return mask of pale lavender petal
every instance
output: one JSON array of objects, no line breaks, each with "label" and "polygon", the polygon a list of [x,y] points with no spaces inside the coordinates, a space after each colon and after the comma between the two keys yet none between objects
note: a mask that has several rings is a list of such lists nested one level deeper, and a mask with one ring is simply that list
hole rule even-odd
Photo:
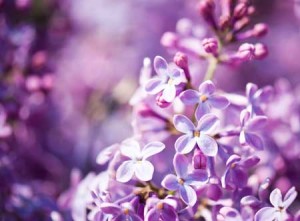
[{"label": "pale lavender petal", "polygon": [[189,174],[188,175],[185,179],[185,183],[189,185],[199,185],[205,183],[208,179],[208,174],[206,170],[198,169],[199,170],[194,170],[193,173]]},{"label": "pale lavender petal", "polygon": [[249,111],[246,109],[245,109],[241,112],[240,116],[240,120],[241,126],[244,126],[248,120],[249,120],[251,115]]},{"label": "pale lavender petal", "polygon": [[256,198],[255,196],[249,195],[250,196],[246,196],[241,199],[241,205],[244,206],[249,206],[256,207],[260,205],[261,205],[261,201]]},{"label": "pale lavender petal", "polygon": [[257,116],[253,118],[248,121],[245,127],[246,130],[249,131],[256,131],[261,129],[265,127],[267,123],[267,120],[268,118],[264,116]]},{"label": "pale lavender petal", "polygon": [[122,154],[123,155],[128,157],[132,159],[134,159],[140,155],[140,146],[138,142],[132,139],[128,139],[126,140],[125,140],[121,143],[120,150]]},{"label": "pale lavender petal", "polygon": [[163,143],[159,142],[152,142],[145,145],[145,146],[142,151],[142,153],[143,159],[147,159],[147,158],[156,154],[159,153],[165,149],[165,145]]},{"label": "pale lavender petal", "polygon": [[250,101],[252,99],[255,93],[258,89],[257,85],[256,85],[252,83],[248,83],[246,86],[246,95]]},{"label": "pale lavender petal", "polygon": [[111,221],[130,221],[128,220],[133,221],[142,221],[142,219],[137,215],[133,213],[128,214],[130,215],[121,214],[118,216],[112,219]]},{"label": "pale lavender petal", "polygon": [[199,147],[203,153],[204,155],[209,156],[216,156],[218,151],[218,147],[217,143],[214,139],[207,135],[203,134],[202,133],[198,139],[197,138],[197,143]]},{"label": "pale lavender petal", "polygon": [[208,102],[200,102],[197,107],[195,112],[195,116],[197,120],[200,120],[203,115],[204,117],[204,115],[209,113],[210,112],[210,108]]},{"label": "pale lavender petal", "polygon": [[198,91],[190,89],[187,90],[181,93],[179,97],[182,102],[187,105],[192,105],[198,103],[200,98],[200,95]]},{"label": "pale lavender petal", "polygon": [[195,191],[191,186],[187,185],[181,185],[179,191],[179,195],[180,193],[181,198],[186,204],[190,206],[194,206],[197,200],[197,196]]},{"label": "pale lavender petal", "polygon": [[173,69],[169,74],[169,78],[170,76],[173,80],[173,84],[176,85],[177,85],[183,82],[184,79],[183,76],[182,70],[181,70],[177,68]]},{"label": "pale lavender petal", "polygon": [[175,115],[173,119],[173,121],[175,128],[179,131],[183,133],[191,133],[195,130],[195,126],[194,125],[191,121],[190,119],[183,115]]},{"label": "pale lavender petal", "polygon": [[245,133],[245,138],[246,144],[250,145],[250,146],[255,148],[259,150],[263,150],[264,149],[264,145],[262,139],[257,135],[253,133]]},{"label": "pale lavender petal", "polygon": [[226,166],[229,167],[234,163],[239,162],[241,159],[241,157],[235,154],[232,155],[228,158],[226,162]]},{"label": "pale lavender petal", "polygon": [[122,211],[121,207],[112,203],[110,203],[103,202],[100,207],[102,212],[106,214],[110,214],[115,215],[120,214]]},{"label": "pale lavender petal", "polygon": [[174,157],[173,162],[174,168],[176,173],[179,177],[185,179],[188,173],[189,160],[189,158],[182,154],[176,154]]},{"label": "pale lavender petal", "polygon": [[146,215],[144,219],[146,220],[144,221],[158,221],[160,217],[160,215],[157,210],[156,208],[153,208],[149,210]]},{"label": "pale lavender petal", "polygon": [[212,107],[219,109],[225,109],[230,104],[228,99],[226,97],[219,95],[212,95],[212,97],[211,95],[207,101]]},{"label": "pale lavender petal", "polygon": [[202,116],[198,123],[197,129],[202,132],[207,132],[212,130],[216,127],[219,122],[219,120],[216,115],[212,114],[207,114],[203,116]]},{"label": "pale lavender petal", "polygon": [[167,84],[164,89],[162,95],[162,99],[163,99],[167,102],[171,102],[175,99],[176,95],[176,88],[175,86],[171,84]]},{"label": "pale lavender petal", "polygon": [[146,83],[145,88],[146,92],[150,94],[156,94],[163,90],[166,86],[165,82],[163,80],[156,78],[152,78],[154,79],[151,79]]},{"label": "pale lavender petal", "polygon": [[272,97],[274,92],[273,87],[269,86],[265,86],[265,87],[259,90],[255,95],[256,98],[257,96],[258,102],[268,102],[270,101]]},{"label": "pale lavender petal", "polygon": [[154,59],[154,68],[158,76],[163,77],[168,76],[168,65],[165,59],[159,56],[156,56]]},{"label": "pale lavender petal", "polygon": [[168,176],[167,174],[163,180],[162,179],[161,185],[165,188],[169,190],[173,191],[178,189],[180,184],[179,184],[176,176],[172,174],[168,174]]},{"label": "pale lavender petal", "polygon": [[191,152],[194,148],[196,144],[196,140],[189,135],[183,135],[177,139],[175,143],[175,147],[176,151],[182,154],[186,154]]},{"label": "pale lavender petal", "polygon": [[254,218],[254,221],[273,221],[276,217],[276,209],[272,207],[265,207],[261,209],[256,213],[256,214]]},{"label": "pale lavender petal", "polygon": [[283,205],[286,210],[293,202],[296,198],[297,197],[297,193],[295,189],[295,187],[293,187],[289,189],[287,193],[286,193],[283,202],[284,200]]},{"label": "pale lavender petal", "polygon": [[124,161],[119,167],[116,172],[116,177],[117,181],[122,182],[127,182],[133,177],[135,170],[135,163],[132,161]]},{"label": "pale lavender petal", "polygon": [[235,209],[228,207],[222,207],[220,210],[220,214],[224,215],[225,221],[242,221],[242,219],[240,213]]},{"label": "pale lavender petal", "polygon": [[273,206],[277,208],[277,207],[282,206],[283,206],[282,196],[281,191],[277,188],[273,190],[270,195],[270,201]]},{"label": "pale lavender petal", "polygon": [[135,165],[135,174],[138,179],[144,181],[148,181],[152,179],[154,171],[154,166],[148,161],[144,160],[142,161],[138,161]]},{"label": "pale lavender petal", "polygon": [[246,141],[246,135],[244,130],[243,129],[240,133],[239,137],[239,141],[241,145],[246,145],[247,144]]},{"label": "pale lavender petal", "polygon": [[247,158],[243,160],[242,160],[238,163],[239,165],[245,168],[250,168],[256,165],[260,160],[260,158],[256,156],[251,156]]},{"label": "pale lavender petal", "polygon": [[112,159],[112,158],[114,154],[118,149],[119,148],[119,144],[115,144],[113,145],[112,145],[106,148],[99,153],[96,159],[96,163],[102,165],[106,163],[111,159]]},{"label": "pale lavender petal", "polygon": [[215,87],[212,81],[208,80],[204,82],[199,86],[199,90],[200,94],[206,95],[210,95],[214,93],[215,91]]}]

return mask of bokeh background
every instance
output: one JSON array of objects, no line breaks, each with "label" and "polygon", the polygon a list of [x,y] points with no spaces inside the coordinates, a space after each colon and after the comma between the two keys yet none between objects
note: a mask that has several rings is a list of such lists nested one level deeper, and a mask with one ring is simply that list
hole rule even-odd
[{"label": "bokeh background", "polygon": [[[145,56],[153,59],[155,55],[160,55],[171,61],[173,56],[160,43],[161,36],[167,31],[176,31],[185,25],[183,18],[191,19],[199,35],[210,36],[195,6],[195,0],[72,0],[0,0],[0,94],[1,104],[6,111],[6,119],[12,126],[12,136],[1,139],[0,165],[1,177],[9,182],[21,184],[30,183],[34,193],[23,190],[22,194],[38,194],[55,199],[69,186],[71,170],[77,167],[83,175],[90,171],[102,169],[94,162],[100,150],[131,135],[131,107],[127,104],[138,85],[139,72]],[[295,0],[256,0],[252,3],[258,8],[252,23],[263,22],[269,25],[269,34],[261,40],[269,49],[269,56],[261,61],[248,62],[236,67],[221,66],[217,69],[216,82],[221,89],[230,92],[243,90],[247,82],[253,82],[261,86],[274,83],[279,78],[287,78],[294,88],[300,83],[300,2]],[[198,63],[197,75],[201,78],[206,70],[206,61],[191,60],[192,63]],[[6,197],[4,181],[0,181],[1,194],[2,200]],[[6,207],[1,203],[0,210]]]}]

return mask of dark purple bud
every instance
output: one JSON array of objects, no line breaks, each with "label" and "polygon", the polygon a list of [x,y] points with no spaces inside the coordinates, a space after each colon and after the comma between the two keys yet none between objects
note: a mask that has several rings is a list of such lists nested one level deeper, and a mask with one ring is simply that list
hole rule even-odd
[{"label": "dark purple bud", "polygon": [[244,3],[239,3],[239,5],[238,3],[234,9],[234,13],[233,14],[236,19],[239,19],[245,16],[246,14],[247,16],[247,12],[248,6]]},{"label": "dark purple bud", "polygon": [[261,43],[257,43],[256,45],[255,43],[255,50],[254,54],[256,59],[264,59],[268,54],[268,50],[267,46]]},{"label": "dark purple bud", "polygon": [[169,48],[171,48],[176,47],[178,42],[178,38],[176,34],[171,32],[165,32],[162,37],[160,42],[162,46]]},{"label": "dark purple bud", "polygon": [[189,81],[191,80],[191,78],[188,66],[188,59],[187,55],[181,52],[177,52],[175,55],[173,60],[176,65],[182,69],[183,69],[183,70],[185,74],[186,79]]},{"label": "dark purple bud", "polygon": [[207,158],[200,150],[196,149],[194,153],[193,160],[192,160],[194,168],[197,169],[206,169],[207,163]]},{"label": "dark purple bud", "polygon": [[214,38],[205,38],[202,42],[203,47],[206,52],[209,53],[214,54],[212,55],[217,55],[218,51],[218,43],[216,39]]},{"label": "dark purple bud", "polygon": [[246,61],[250,60],[255,57],[255,46],[253,44],[245,43],[241,45],[238,50],[237,55],[242,61]]},{"label": "dark purple bud", "polygon": [[267,34],[268,32],[268,26],[266,24],[260,23],[258,24],[256,24],[253,29],[253,36],[257,37],[261,37]]},{"label": "dark purple bud", "polygon": [[210,24],[214,29],[218,29],[217,28],[214,16],[215,5],[214,0],[202,0],[199,5],[199,11],[202,16],[206,22]]},{"label": "dark purple bud", "polygon": [[222,191],[220,185],[216,184],[211,184],[207,187],[206,194],[208,198],[215,201],[219,200],[222,196]]}]

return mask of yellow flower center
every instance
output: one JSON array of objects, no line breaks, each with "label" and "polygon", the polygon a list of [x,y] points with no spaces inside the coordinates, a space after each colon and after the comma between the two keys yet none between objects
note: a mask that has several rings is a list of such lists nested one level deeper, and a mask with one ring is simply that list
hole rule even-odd
[{"label": "yellow flower center", "polygon": [[194,137],[200,137],[200,131],[194,131],[193,134]]},{"label": "yellow flower center", "polygon": [[163,208],[163,203],[161,202],[159,202],[156,207],[158,208],[156,209],[162,210]]},{"label": "yellow flower center", "polygon": [[208,99],[209,98],[205,95],[201,95],[200,97],[200,101],[203,102],[207,101]]},{"label": "yellow flower center", "polygon": [[170,85],[172,85],[174,83],[174,79],[173,78],[169,78],[168,83]]},{"label": "yellow flower center", "polygon": [[179,178],[178,181],[179,184],[182,185],[184,184],[184,180],[181,178]]},{"label": "yellow flower center", "polygon": [[129,209],[127,208],[126,207],[123,211],[125,215],[128,215],[129,213]]}]

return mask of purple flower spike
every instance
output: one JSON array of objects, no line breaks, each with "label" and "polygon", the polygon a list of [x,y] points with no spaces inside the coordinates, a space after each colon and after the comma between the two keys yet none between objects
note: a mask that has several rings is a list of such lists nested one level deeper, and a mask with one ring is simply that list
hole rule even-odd
[{"label": "purple flower spike", "polygon": [[240,119],[241,123],[241,130],[239,139],[242,146],[243,145],[248,145],[255,148],[259,150],[261,150],[265,147],[261,138],[257,133],[259,131],[267,124],[267,117],[263,116],[254,116],[254,117],[250,119],[250,112],[247,110],[243,110],[241,113]]},{"label": "purple flower spike", "polygon": [[286,210],[293,202],[296,198],[297,197],[297,193],[294,186],[293,188],[292,186],[286,194],[284,198],[282,198],[281,190],[277,189],[273,190],[270,195],[270,201],[273,206],[274,207],[264,207],[259,210],[256,214],[254,220],[257,221],[274,221],[272,220],[281,221],[286,220],[290,217],[289,216]]},{"label": "purple flower spike", "polygon": [[134,174],[138,179],[143,181],[147,181],[151,180],[154,172],[154,168],[152,164],[146,159],[162,151],[165,147],[164,143],[158,142],[153,142],[149,143],[140,151],[140,146],[138,142],[129,138],[122,143],[120,148],[122,155],[129,157],[132,160],[125,161],[121,164],[117,170],[116,175],[116,179],[120,182],[128,182],[132,178]]},{"label": "purple flower spike", "polygon": [[177,68],[170,70],[169,69],[167,62],[162,57],[158,56],[156,56],[154,60],[154,68],[158,76],[157,78],[150,79],[147,83],[145,87],[146,91],[150,94],[157,94],[162,91],[162,99],[168,102],[172,102],[175,99],[176,95],[176,86],[185,81],[186,80],[184,76],[184,74],[182,70]]},{"label": "purple flower spike", "polygon": [[214,129],[218,122],[218,118],[213,114],[205,114],[198,122],[197,128],[186,116],[182,115],[175,115],[173,119],[174,125],[176,129],[184,134],[177,139],[175,143],[175,147],[176,151],[182,154],[186,154],[191,152],[196,144],[200,149],[204,155],[209,156],[216,156],[218,150],[218,146],[216,141],[210,136],[208,134]]},{"label": "purple flower spike", "polygon": [[132,206],[130,203],[124,203],[120,206],[112,203],[102,203],[101,206],[101,210],[103,213],[112,215],[112,221],[128,221],[126,220],[135,221],[142,221],[142,219],[138,216],[136,215]]},{"label": "purple flower spike", "polygon": [[229,102],[227,98],[223,96],[215,94],[215,87],[212,81],[208,80],[204,82],[199,86],[199,91],[194,90],[190,89],[185,91],[181,93],[180,98],[183,103],[187,105],[191,105],[198,104],[198,106],[196,110],[195,115],[198,120],[205,114],[210,112],[210,108],[213,107],[219,109],[225,109],[229,104]]},{"label": "purple flower spike", "polygon": [[176,154],[174,158],[173,163],[177,176],[173,175],[174,174],[169,174],[164,178],[162,182],[162,186],[169,190],[174,191],[178,191],[181,198],[186,204],[190,206],[194,206],[197,200],[197,196],[195,191],[192,186],[197,186],[203,184],[207,181],[208,177],[207,172],[204,170],[196,170],[192,172],[194,173],[188,173],[188,171],[189,161],[187,157],[181,154]]}]

